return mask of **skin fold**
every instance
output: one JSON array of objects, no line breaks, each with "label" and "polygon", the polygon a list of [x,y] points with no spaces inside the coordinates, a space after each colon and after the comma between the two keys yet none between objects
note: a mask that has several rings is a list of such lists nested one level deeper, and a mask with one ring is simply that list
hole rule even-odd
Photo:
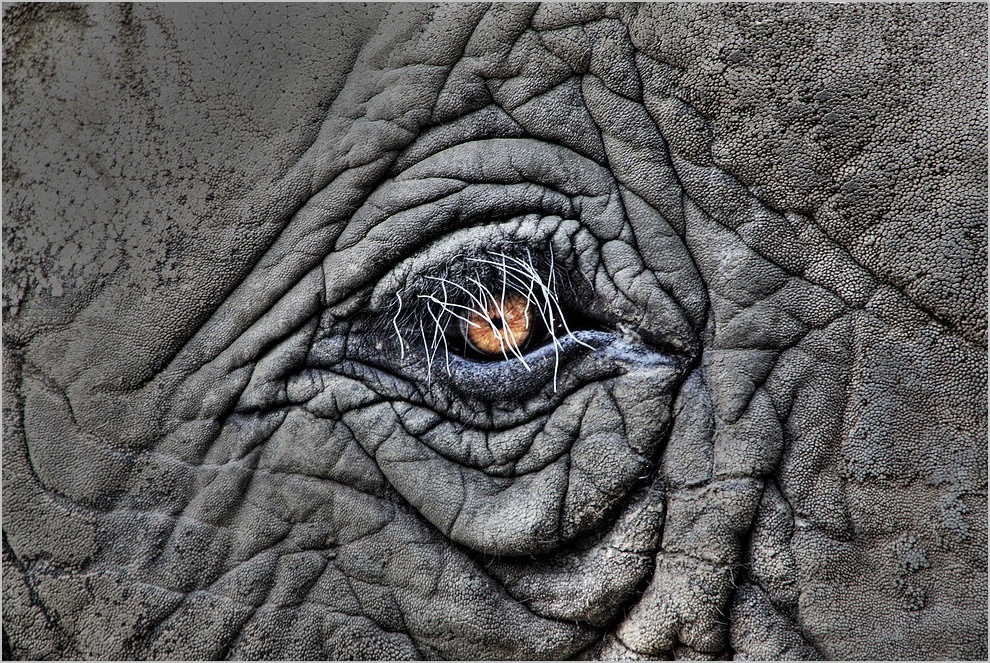
[{"label": "skin fold", "polygon": [[[986,226],[986,9],[979,5],[473,4],[4,6],[3,657],[54,659],[987,659]],[[463,344],[457,314],[477,296],[497,303],[507,287],[514,307],[534,306],[532,342],[492,358]]]}]

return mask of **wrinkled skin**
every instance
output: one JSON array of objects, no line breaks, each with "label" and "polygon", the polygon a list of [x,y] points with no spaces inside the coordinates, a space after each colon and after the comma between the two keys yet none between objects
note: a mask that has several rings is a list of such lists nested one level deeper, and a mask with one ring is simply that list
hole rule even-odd
[{"label": "wrinkled skin", "polygon": [[[3,644],[5,657],[42,658],[986,658],[986,9],[977,5],[835,6],[376,5],[337,7],[7,7],[4,34]],[[517,360],[486,362],[453,355],[453,368],[392,331],[395,296],[482,247],[507,245],[550,253],[573,286],[570,304],[586,321],[559,347],[530,349],[531,372]]]}]

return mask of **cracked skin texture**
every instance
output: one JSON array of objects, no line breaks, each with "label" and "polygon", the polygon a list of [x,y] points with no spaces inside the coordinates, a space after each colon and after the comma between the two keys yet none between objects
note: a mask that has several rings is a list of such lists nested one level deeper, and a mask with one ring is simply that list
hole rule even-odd
[{"label": "cracked skin texture", "polygon": [[[4,8],[3,647],[5,658],[859,658],[986,659],[986,10],[978,5],[608,5],[400,6],[14,6]],[[596,324],[576,333],[596,349],[564,345],[559,358],[533,355],[534,370],[455,358],[455,370],[428,373],[421,350],[400,353],[387,329],[394,294],[414,292],[418,276],[500,241],[551,252],[576,285],[572,304]]]}]

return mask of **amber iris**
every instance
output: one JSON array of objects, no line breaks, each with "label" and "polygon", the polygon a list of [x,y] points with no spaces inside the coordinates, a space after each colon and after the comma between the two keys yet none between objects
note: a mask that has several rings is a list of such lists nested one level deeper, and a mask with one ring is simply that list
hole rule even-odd
[{"label": "amber iris", "polygon": [[509,354],[525,346],[533,334],[534,318],[533,308],[524,296],[514,292],[508,292],[498,301],[490,301],[485,311],[473,310],[467,314],[466,319],[462,324],[462,332],[469,345],[478,352],[490,356]]}]

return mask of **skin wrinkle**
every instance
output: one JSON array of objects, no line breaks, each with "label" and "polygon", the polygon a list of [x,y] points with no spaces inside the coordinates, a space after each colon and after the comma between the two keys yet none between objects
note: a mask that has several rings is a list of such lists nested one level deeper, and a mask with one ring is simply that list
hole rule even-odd
[{"label": "skin wrinkle", "polygon": [[[670,154],[670,143],[663,137],[663,133],[654,115],[647,104],[647,109],[653,122],[654,127],[657,132],[662,138],[664,145]],[[862,266],[850,253],[834,242],[834,239],[828,238],[833,241],[829,248],[835,247],[841,251],[859,267],[869,274],[869,270]],[[678,187],[682,190],[684,196],[689,197],[688,190],[684,182],[681,178],[677,171],[676,166],[672,163],[673,171]],[[732,228],[724,226],[727,230],[737,233],[740,239],[745,242],[745,238],[740,234],[738,228]],[[829,236],[824,231],[811,220],[806,220],[810,226],[815,227],[827,237]],[[802,269],[800,272],[794,273],[792,275],[807,279],[806,270]],[[772,211],[783,217],[783,212],[768,206]],[[814,284],[824,287],[822,284],[812,281]],[[835,294],[845,299],[840,293],[835,292]],[[694,267],[697,271],[697,266]],[[870,274],[871,277],[875,275]]]},{"label": "skin wrinkle", "polygon": [[[255,609],[259,609],[265,605],[267,601],[261,601],[261,602],[254,604]],[[366,536],[372,536],[377,532],[372,531],[364,535]],[[387,521],[383,523],[382,528],[388,525]],[[274,586],[270,586],[268,591],[270,592],[273,587]],[[359,595],[355,594],[356,598]],[[351,543],[357,542],[356,540]],[[245,624],[247,620],[244,620]],[[381,531],[380,529],[376,531]]]},{"label": "skin wrinkle", "polygon": [[[462,474],[467,471],[467,468],[465,467],[460,467],[460,471]],[[402,418],[400,417],[397,419],[400,424],[401,426],[402,424]]]},{"label": "skin wrinkle", "polygon": [[[176,519],[176,521],[186,518],[186,516],[178,516],[180,517]],[[263,550],[261,550],[258,554],[260,554],[265,551]],[[373,532],[368,535],[375,533]],[[341,487],[345,487],[347,486],[343,486]],[[349,488],[348,486],[347,488]],[[187,595],[188,597],[188,594]]]},{"label": "skin wrinkle", "polygon": [[[388,176],[395,178],[410,167],[458,144],[495,138],[523,138],[523,130],[498,106],[491,104],[473,112],[449,122],[428,128],[404,151],[398,157]],[[493,113],[496,117],[490,121],[496,126],[490,126],[482,122],[482,118],[489,118]]]},{"label": "skin wrinkle", "polygon": [[[842,252],[845,257],[852,261],[854,265],[860,269],[873,280],[893,288],[895,287],[893,283],[882,279],[875,272],[864,265],[846,249],[820,225],[812,219],[805,219],[806,223],[815,228],[829,241],[829,248],[835,248]],[[922,309],[934,320],[948,329],[953,329],[951,325],[914,299],[911,302]],[[737,228],[725,225],[725,228],[737,233],[742,241],[746,241]],[[678,175],[678,184],[686,193],[688,189]],[[783,212],[772,208],[767,203],[760,201],[777,214],[783,217]],[[792,275],[807,279],[803,270],[799,272],[793,272]],[[653,117],[654,125],[661,137],[663,133]],[[841,294],[833,290],[834,294],[845,299]],[[757,251],[756,247],[746,242],[750,247]],[[762,256],[769,259],[768,255],[761,253]],[[825,286],[812,280],[816,285]],[[669,143],[665,142],[669,150]],[[645,57],[649,55],[641,54]]]},{"label": "skin wrinkle", "polygon": [[[750,248],[754,250],[757,254],[766,259],[770,260],[770,256],[767,255],[758,251],[747,242],[745,237],[739,232],[738,228],[735,228],[730,225],[720,222],[716,217],[712,217],[713,220],[721,225],[726,230],[730,232],[735,233],[738,238]],[[822,285],[815,283],[824,289],[837,296],[842,297],[839,293],[832,290]],[[797,278],[805,279],[805,276],[799,272],[795,272],[790,274],[791,276]]]},{"label": "skin wrinkle", "polygon": [[[502,189],[503,194],[512,194],[509,200],[513,205],[495,211],[500,214],[507,213],[511,214],[520,212],[529,213],[534,209],[528,205],[524,208],[516,207],[522,200],[521,195],[527,193],[533,193],[533,189],[527,184],[524,188],[508,187]],[[338,290],[345,284],[355,289],[374,282],[390,265],[382,261],[381,266],[377,266],[367,274],[360,274],[360,281],[348,282],[341,280],[331,286]],[[424,233],[416,238],[415,242],[402,247],[398,246],[388,248],[392,251],[401,248],[405,249],[405,253],[423,249],[431,238],[449,228],[445,225],[438,227],[429,233]],[[436,205],[429,205],[419,209],[414,208],[392,217],[394,223],[400,223],[400,229],[407,217],[411,219],[421,218],[429,216],[432,220]],[[484,215],[490,214],[493,210],[489,206],[480,205],[477,209],[468,214],[466,221],[458,218],[459,223],[455,227],[469,227],[473,224],[481,224]],[[477,200],[463,195],[470,192],[463,191],[459,194],[439,201],[439,209],[435,211],[448,212],[443,205],[451,205],[451,197],[454,203],[471,202],[477,206]],[[334,293],[328,296],[329,303],[333,305],[346,300],[347,295]],[[544,208],[542,212],[548,212],[552,215],[567,216],[567,211],[552,207],[548,210]],[[382,224],[373,228],[381,238],[391,235],[387,229],[382,229]],[[348,258],[346,250],[341,257],[331,256],[334,260],[342,262]],[[359,244],[349,251],[360,253],[357,249],[363,245]],[[332,269],[333,263],[328,262],[324,269]],[[481,191],[491,190],[485,187]]]},{"label": "skin wrinkle", "polygon": [[[539,574],[520,574],[504,562],[488,568],[505,577],[505,582],[515,584],[517,588],[514,593],[523,592],[529,595],[531,600],[546,606],[545,612],[535,609],[542,614],[550,614],[561,609],[567,611],[566,606],[558,606],[541,598],[541,594],[554,596],[569,592],[584,595],[583,616],[571,615],[575,619],[586,619],[596,622],[609,619],[608,611],[603,613],[598,605],[602,600],[613,602],[632,591],[649,568],[651,559],[649,554],[643,554],[641,545],[633,545],[634,550],[625,550],[631,546],[618,545],[621,540],[628,538],[629,532],[624,530],[617,535],[620,539],[605,538],[587,552],[579,552],[565,559],[551,559],[540,563]],[[588,582],[599,582],[595,574],[595,565],[608,564],[613,550],[629,554],[642,562],[642,572],[638,578],[626,578],[630,583],[623,589],[613,576],[608,578],[611,582],[599,586],[596,591],[605,593],[595,598],[584,593]],[[555,583],[569,574],[580,574],[581,579],[576,581],[572,588],[542,583]],[[632,517],[637,520],[643,513],[656,505],[652,505],[632,513]],[[625,519],[629,514],[624,514],[622,528],[632,527]],[[648,551],[655,547],[655,542],[645,545]],[[594,609],[596,613],[585,613]],[[606,578],[601,578],[601,582],[606,582]]]},{"label": "skin wrinkle", "polygon": [[[487,474],[491,473],[494,462],[485,465],[477,464],[469,464],[463,459],[445,453],[441,450],[429,445],[429,438],[428,433],[445,424],[453,423],[448,421],[438,420],[428,429],[417,434],[413,434],[405,425],[404,418],[392,406],[398,422],[410,439],[423,439],[423,445],[448,462],[455,463],[464,467],[481,471]],[[514,477],[539,471],[559,458],[567,451],[565,447],[558,456],[552,458],[545,464],[527,472],[510,474]],[[530,442],[530,446],[517,457],[510,461],[514,463],[528,454],[534,442]],[[549,416],[541,416],[528,423],[539,422],[545,418],[549,420]],[[499,431],[483,431],[486,439],[486,443],[491,434]],[[541,432],[545,433],[545,430],[534,430],[533,436],[534,440]],[[507,475],[499,473],[490,476],[502,478]],[[495,456],[489,449],[489,455]]]},{"label": "skin wrinkle", "polygon": [[[307,151],[307,155],[302,159],[302,163],[287,176],[290,178],[297,177],[301,174],[307,173],[320,167],[315,164],[320,163],[314,160],[317,159],[326,163],[333,163],[333,160],[326,160],[323,154],[317,154],[325,149],[325,145],[318,142]],[[330,188],[333,180],[333,175],[309,189],[315,193],[319,189],[321,184],[324,190]],[[338,171],[337,177],[345,176],[349,172],[360,169],[364,164],[358,164],[350,163],[346,166],[351,170],[345,171]],[[277,254],[278,250],[278,243],[276,243],[276,247],[263,258],[258,258],[261,260],[268,260],[267,256]],[[285,239],[285,233],[292,231],[292,224],[290,223],[283,232],[283,236],[279,239]],[[346,98],[348,88],[345,84],[344,88],[341,92],[341,97]],[[219,319],[223,317],[223,308],[215,314],[215,318]],[[390,129],[389,125],[383,124],[381,126],[386,134]],[[287,251],[291,254],[295,256],[296,245]],[[342,223],[339,227],[338,234],[343,231],[345,226]],[[301,214],[297,212],[292,218],[299,219]],[[333,139],[328,136],[325,137],[321,136],[322,140]],[[357,116],[352,119],[356,121],[363,116]],[[409,134],[407,139],[411,141],[413,135]],[[335,102],[331,108],[337,107],[336,99]],[[232,299],[237,300],[236,292]],[[307,201],[304,206],[310,204]],[[375,162],[382,162],[380,159]],[[377,143],[381,141],[373,141]],[[227,302],[231,301],[228,298]]]},{"label": "skin wrinkle", "polygon": [[31,573],[31,567],[43,566],[44,562],[38,561],[32,561],[26,562],[18,557],[14,547],[8,539],[5,532],[2,539],[3,543],[3,551],[5,556],[9,555],[17,569],[21,571],[22,576],[33,599],[40,609],[45,618],[47,627],[57,632],[58,622],[56,618],[39,597],[34,574]]}]

